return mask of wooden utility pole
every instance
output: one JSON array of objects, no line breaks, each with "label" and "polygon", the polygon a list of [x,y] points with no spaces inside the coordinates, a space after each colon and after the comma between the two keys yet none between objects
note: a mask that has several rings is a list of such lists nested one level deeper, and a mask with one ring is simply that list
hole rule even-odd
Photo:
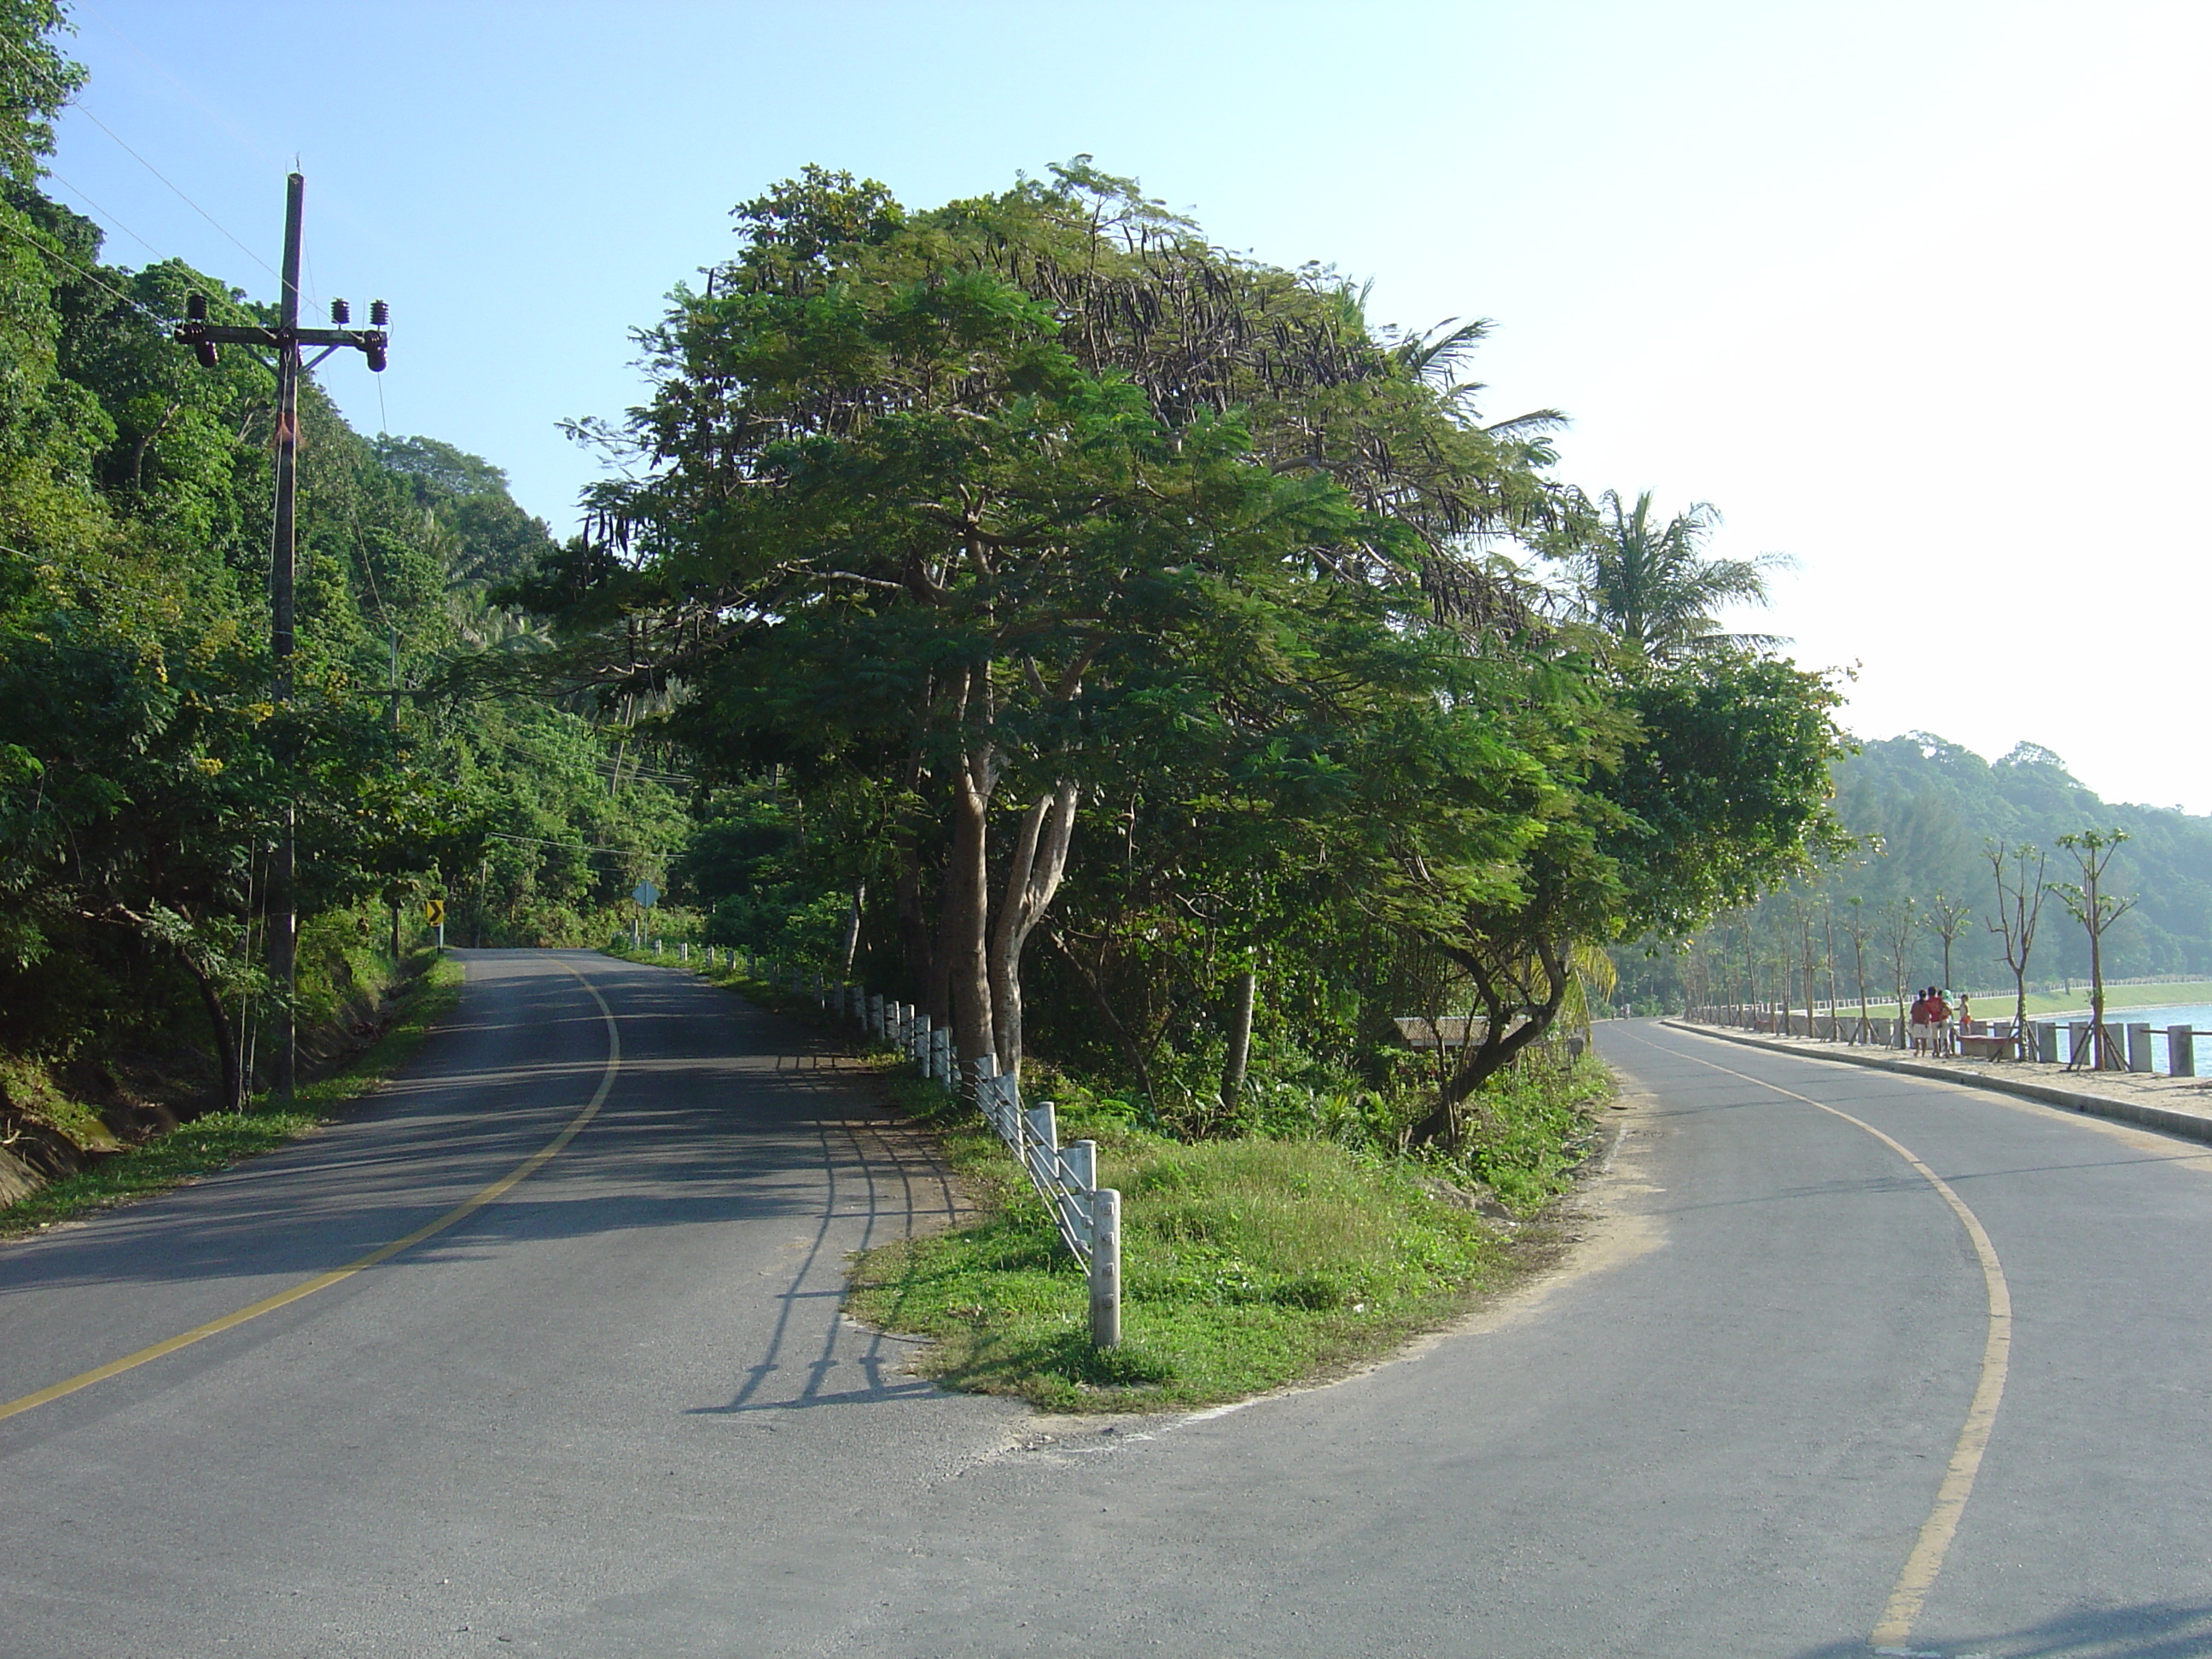
[{"label": "wooden utility pole", "polygon": [[[274,507],[270,591],[273,694],[280,711],[288,711],[293,687],[298,383],[303,373],[342,347],[361,349],[373,371],[381,372],[386,364],[388,311],[383,301],[372,302],[370,330],[301,328],[299,317],[304,191],[303,175],[289,174],[278,325],[275,329],[210,325],[206,295],[196,293],[187,298],[187,320],[176,330],[175,338],[191,346],[202,366],[215,367],[222,343],[274,349],[277,390]],[[279,768],[286,784],[267,890],[269,967],[279,998],[273,1091],[280,1099],[292,1097],[296,1079],[295,999],[297,933],[295,775],[298,757],[289,720],[281,715],[277,733]],[[311,363],[302,364],[300,348],[313,344],[325,348]],[[349,321],[345,301],[331,305],[333,323]]]}]

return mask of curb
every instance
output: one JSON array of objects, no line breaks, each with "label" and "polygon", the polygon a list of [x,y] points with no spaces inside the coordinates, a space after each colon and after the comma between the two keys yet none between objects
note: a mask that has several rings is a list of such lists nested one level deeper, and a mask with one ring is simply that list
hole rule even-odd
[{"label": "curb", "polygon": [[2053,1086],[2028,1080],[1959,1070],[1910,1060],[1892,1060],[1844,1051],[1826,1054],[1779,1045],[1721,1029],[1668,1018],[1657,1023],[1692,1034],[1808,1060],[1854,1065],[2011,1094],[2084,1114],[2126,1121],[2191,1139],[2212,1143],[2212,1114],[2193,1113]]}]

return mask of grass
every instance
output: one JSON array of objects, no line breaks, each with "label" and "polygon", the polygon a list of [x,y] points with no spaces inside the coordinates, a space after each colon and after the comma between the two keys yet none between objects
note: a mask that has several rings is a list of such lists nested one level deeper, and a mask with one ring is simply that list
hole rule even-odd
[{"label": "grass", "polygon": [[0,1209],[0,1239],[17,1237],[88,1212],[151,1196],[289,1142],[326,1121],[339,1107],[370,1090],[411,1055],[433,1025],[456,1005],[464,974],[458,961],[448,957],[433,961],[404,994],[394,1022],[376,1041],[331,1075],[300,1086],[289,1107],[272,1104],[265,1096],[256,1097],[244,1111],[205,1115],[130,1150],[118,1152]]},{"label": "grass", "polygon": [[931,1339],[916,1369],[951,1388],[1020,1397],[1060,1411],[1134,1411],[1195,1407],[1243,1397],[1378,1357],[1464,1310],[1476,1295],[1504,1283],[1512,1264],[1500,1229],[1428,1194],[1407,1165],[1364,1158],[1327,1141],[1243,1139],[1182,1144],[1136,1129],[1124,1118],[1063,1115],[1062,1138],[1099,1140],[1103,1182],[1123,1193],[1123,1346],[1103,1353],[1089,1346],[1085,1279],[997,1137],[933,1084],[893,1077],[893,1095],[936,1129],[981,1218],[973,1224],[869,1251],[854,1264],[848,1306],[863,1321]]},{"label": "grass", "polygon": [[1583,1164],[1596,1149],[1600,1135],[1593,1116],[1615,1091],[1613,1074],[1595,1055],[1587,1051],[1564,1066],[1540,1069],[1535,1066],[1512,1068],[1495,1078],[1471,1101],[1474,1116],[1462,1163],[1466,1170],[1483,1181],[1516,1215],[1530,1216],[1571,1188]]},{"label": "grass", "polygon": [[[2106,988],[2106,1009],[2136,1008],[2212,1002],[2212,980],[2154,984],[2108,985]],[[2030,993],[2027,1008],[2031,1017],[2088,1010],[2090,992],[2087,981],[2081,981],[2071,994],[2061,992]],[[1977,1018],[2008,1017],[2013,1010],[2014,998],[2009,992],[1996,999],[1978,996],[1975,1000]]]},{"label": "grass", "polygon": [[118,1150],[122,1145],[92,1107],[70,1097],[58,1088],[46,1066],[21,1055],[0,1054],[0,1090],[4,1090],[4,1098],[25,1115],[60,1133],[82,1151],[105,1152]]},{"label": "grass", "polygon": [[[1518,1074],[1484,1097],[1462,1159],[1422,1162],[1330,1139],[1328,1115],[1267,1134],[1182,1142],[1138,1127],[1134,1108],[1057,1075],[1039,1092],[1058,1101],[1060,1138],[1098,1142],[1102,1182],[1123,1194],[1123,1346],[1102,1353],[1088,1343],[1086,1281],[1029,1183],[993,1130],[939,1085],[914,1076],[902,1056],[878,1047],[870,1056],[897,1106],[933,1130],[977,1215],[969,1225],[889,1244],[857,1258],[848,1282],[848,1310],[861,1321],[929,1340],[915,1370],[952,1389],[1019,1397],[1047,1410],[1128,1412],[1194,1407],[1239,1399],[1382,1358],[1510,1281],[1534,1253],[1509,1243],[1509,1231],[1437,1195],[1478,1179],[1518,1216],[1533,1217],[1567,1187],[1596,1139],[1589,1109],[1612,1092],[1611,1076],[1592,1058],[1545,1075]],[[694,961],[692,969],[763,1005],[820,1024],[812,999]],[[617,948],[611,954],[674,967],[676,955]]]}]

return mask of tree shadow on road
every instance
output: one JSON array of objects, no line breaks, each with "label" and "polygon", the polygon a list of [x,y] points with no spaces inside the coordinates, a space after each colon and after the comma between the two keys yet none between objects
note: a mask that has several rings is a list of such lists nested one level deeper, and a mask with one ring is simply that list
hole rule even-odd
[{"label": "tree shadow on road", "polygon": [[[2212,1601],[2161,1601],[2124,1605],[2080,1605],[2036,1624],[2008,1632],[1936,1638],[1915,1637],[1902,1650],[1949,1659],[2203,1659],[2212,1651]],[[1869,1649],[1863,1638],[1806,1650],[1795,1659],[1867,1659]]]}]

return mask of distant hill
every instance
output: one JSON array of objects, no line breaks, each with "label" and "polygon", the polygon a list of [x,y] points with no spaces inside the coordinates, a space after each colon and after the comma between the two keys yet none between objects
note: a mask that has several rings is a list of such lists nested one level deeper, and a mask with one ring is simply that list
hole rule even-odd
[{"label": "distant hill", "polygon": [[[1870,907],[1907,895],[1926,906],[1937,894],[1975,906],[1975,918],[1954,946],[1951,981],[1960,988],[1993,989],[2011,983],[1999,943],[1984,924],[1995,912],[1995,892],[1984,848],[1990,837],[2039,846],[2050,854],[2047,878],[2053,882],[2079,879],[2073,860],[2057,842],[2061,835],[2091,828],[2125,830],[2130,838],[2113,860],[2106,890],[2140,896],[2140,903],[2106,936],[2106,971],[2108,978],[2212,975],[2212,819],[2165,808],[2106,802],[2069,773],[2060,756],[2025,742],[1995,763],[1931,733],[1915,732],[1868,743],[1833,768],[1836,811],[1844,825],[1869,844],[1855,864],[1831,872],[1815,890],[1840,900],[1858,896]],[[2034,983],[2085,979],[2089,968],[2084,934],[2055,895],[2047,901],[2030,975]],[[1624,1000],[1672,1000],[1680,994],[1674,961],[1631,948],[1619,951]],[[1942,942],[1923,934],[1912,981],[1929,983],[1942,977]]]},{"label": "distant hill", "polygon": [[[1938,891],[1993,915],[1996,897],[1984,848],[1989,837],[2034,843],[2050,852],[2052,880],[2077,879],[2074,861],[2056,842],[2061,835],[2089,828],[2121,828],[2132,837],[2114,860],[2106,890],[2140,896],[2140,905],[2107,935],[2106,972],[2113,977],[2212,971],[2212,819],[2164,808],[2106,802],[2069,775],[2058,755],[2024,743],[1995,763],[1930,734],[1917,732],[1869,744],[1835,768],[1838,814],[1856,835],[1880,837],[1881,851],[1831,883],[1842,895],[1860,894],[1870,902],[1909,894],[1924,902]],[[2087,974],[2087,939],[2053,899],[2047,912],[2044,962],[2050,975]],[[1982,928],[1972,950],[1954,951],[1954,977],[1984,986],[2008,980],[1996,937]],[[1940,967],[1940,951],[1927,958]]]}]

